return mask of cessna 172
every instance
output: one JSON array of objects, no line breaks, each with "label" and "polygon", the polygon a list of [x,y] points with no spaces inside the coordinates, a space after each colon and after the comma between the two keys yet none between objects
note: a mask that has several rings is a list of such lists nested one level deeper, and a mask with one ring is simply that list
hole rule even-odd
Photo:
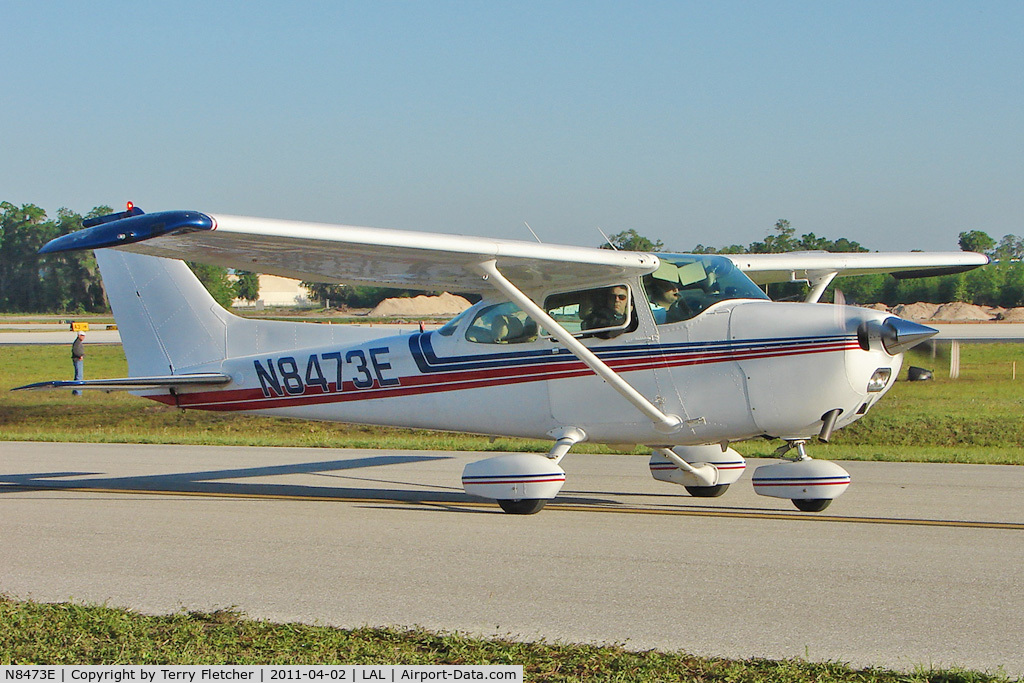
[{"label": "cessna 172", "polygon": [[[566,478],[559,462],[576,442],[643,444],[651,447],[650,471],[656,479],[682,485],[693,496],[720,496],[745,470],[745,461],[729,444],[757,437],[783,439],[779,463],[759,467],[752,476],[756,493],[792,500],[801,511],[820,511],[847,488],[851,478],[837,463],[809,458],[805,446],[862,417],[896,381],[904,351],[936,333],[933,329],[874,310],[816,303],[835,276],[887,271],[907,277],[962,271],[988,263],[986,257],[971,253],[703,255],[642,253],[435,234],[174,211],[146,214],[130,204],[127,211],[85,221],[83,230],[52,240],[41,253],[94,248],[129,363],[129,378],[39,383],[20,388],[68,387],[122,390],[177,407],[549,439],[554,443],[547,455],[518,453],[492,457],[466,466],[461,479],[466,493],[497,501],[505,512],[532,515],[558,494]],[[436,331],[381,337],[378,329],[243,319],[218,306],[180,258],[311,281],[382,284],[415,289],[481,293],[483,299]],[[805,279],[812,286],[805,302],[772,302],[758,284]]]}]

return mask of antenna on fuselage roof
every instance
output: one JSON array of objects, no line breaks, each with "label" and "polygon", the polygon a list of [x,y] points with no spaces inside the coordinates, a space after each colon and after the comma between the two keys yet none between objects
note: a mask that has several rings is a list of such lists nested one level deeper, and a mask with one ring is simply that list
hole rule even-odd
[{"label": "antenna on fuselage roof", "polygon": [[612,250],[618,251],[619,250],[604,231],[599,227],[596,228],[604,238],[606,242]]},{"label": "antenna on fuselage roof", "polygon": [[532,228],[528,223],[529,222],[524,221],[524,224],[533,236],[537,241],[539,243],[543,243],[542,241]]}]

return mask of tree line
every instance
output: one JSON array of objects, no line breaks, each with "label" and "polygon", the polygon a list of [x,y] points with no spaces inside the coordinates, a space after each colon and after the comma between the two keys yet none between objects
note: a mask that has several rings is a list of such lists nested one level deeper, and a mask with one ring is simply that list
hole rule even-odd
[{"label": "tree line", "polygon": [[[82,229],[83,220],[112,213],[109,206],[97,206],[83,216],[66,208],[59,209],[55,218],[48,218],[44,210],[32,204],[16,205],[3,200],[0,204],[0,312],[37,313],[48,312],[71,313],[109,312],[101,277],[91,250],[44,255],[37,254],[40,248],[54,238]],[[227,308],[236,297],[252,301],[258,298],[258,274],[238,271],[232,279],[227,269],[215,266],[189,263],[193,270],[218,302]]]},{"label": "tree line", "polygon": [[[81,229],[83,220],[112,213],[111,207],[97,206],[83,216],[63,207],[50,219],[44,210],[32,204],[17,205],[0,201],[0,312],[51,312],[74,313],[109,311],[96,262],[91,250],[39,256],[38,250],[51,239]],[[1009,307],[1024,306],[1024,238],[1007,234],[998,241],[980,230],[961,231],[958,244],[962,250],[986,253],[995,263],[966,273],[938,277],[900,280],[888,275],[868,275],[841,279],[838,284],[848,302],[897,304],[924,301],[935,303],[962,301],[974,304]],[[779,219],[763,239],[744,246],[736,244],[720,247],[698,244],[690,249],[666,248],[662,241],[651,239],[631,229],[612,235],[602,247],[651,252],[712,253],[776,253],[813,250],[836,252],[867,252],[867,248],[848,238],[829,239],[810,232],[799,236],[788,220]],[[236,297],[251,301],[258,299],[258,275],[240,270],[233,274],[223,267],[192,263],[188,264],[219,303],[227,308]],[[335,306],[370,307],[387,297],[416,294],[391,288],[303,282],[313,298]],[[806,284],[791,283],[772,286],[772,298],[799,298],[806,292]]]},{"label": "tree line", "polygon": [[[841,278],[827,289],[823,301],[833,297],[835,288],[841,289],[848,303],[881,303],[891,306],[902,303],[926,302],[939,303],[958,301],[979,305],[1010,307],[1024,306],[1024,239],[1010,233],[998,241],[979,229],[960,232],[958,243],[961,250],[986,254],[993,261],[990,265],[963,273],[927,278],[899,279],[887,274],[867,275]],[[858,242],[845,238],[831,239],[808,233],[799,236],[788,220],[779,219],[764,239],[745,246],[735,244],[723,247],[712,247],[699,244],[690,249],[666,248],[661,240],[652,240],[630,229],[611,236],[602,248],[655,252],[704,253],[734,254],[739,253],[779,253],[799,251],[858,252],[871,251]],[[802,299],[809,287],[803,283],[787,283],[782,285],[772,285],[771,296],[776,299]]]}]

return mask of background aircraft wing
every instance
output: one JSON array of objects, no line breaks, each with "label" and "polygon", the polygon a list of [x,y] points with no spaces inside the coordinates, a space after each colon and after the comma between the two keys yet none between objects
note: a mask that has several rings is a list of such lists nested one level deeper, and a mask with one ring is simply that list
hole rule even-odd
[{"label": "background aircraft wing", "polygon": [[826,252],[791,252],[774,254],[725,254],[758,285],[773,283],[805,280],[813,282],[829,275],[847,276],[880,273],[889,273],[900,279],[941,275],[962,272],[987,264],[990,260],[985,255],[969,252],[909,252],[903,253],[885,252],[832,253]]},{"label": "background aircraft wing", "polygon": [[208,214],[191,211],[173,211],[145,214],[136,209],[83,223],[86,229],[57,238],[43,248],[42,253],[110,247],[157,256],[201,262],[303,280],[336,283],[364,283],[413,289],[467,292],[493,291],[474,266],[493,258],[504,275],[523,290],[564,285],[568,287],[600,286],[654,271],[660,263],[653,254],[430,233]]}]

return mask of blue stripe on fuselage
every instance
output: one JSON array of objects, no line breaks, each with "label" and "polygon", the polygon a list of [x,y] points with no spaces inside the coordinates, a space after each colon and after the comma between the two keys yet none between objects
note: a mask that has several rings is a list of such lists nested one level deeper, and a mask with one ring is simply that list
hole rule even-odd
[{"label": "blue stripe on fuselage", "polygon": [[[420,372],[426,374],[430,373],[537,365],[574,359],[574,355],[567,348],[555,347],[544,349],[439,357],[433,349],[432,338],[435,332],[412,334],[409,343],[412,356]],[[591,349],[604,361],[658,357],[683,353],[691,354],[703,352],[710,353],[780,350],[790,346],[832,344],[853,339],[854,335],[821,335],[805,337],[783,338],[767,338],[737,341],[729,340],[620,346]]]}]

